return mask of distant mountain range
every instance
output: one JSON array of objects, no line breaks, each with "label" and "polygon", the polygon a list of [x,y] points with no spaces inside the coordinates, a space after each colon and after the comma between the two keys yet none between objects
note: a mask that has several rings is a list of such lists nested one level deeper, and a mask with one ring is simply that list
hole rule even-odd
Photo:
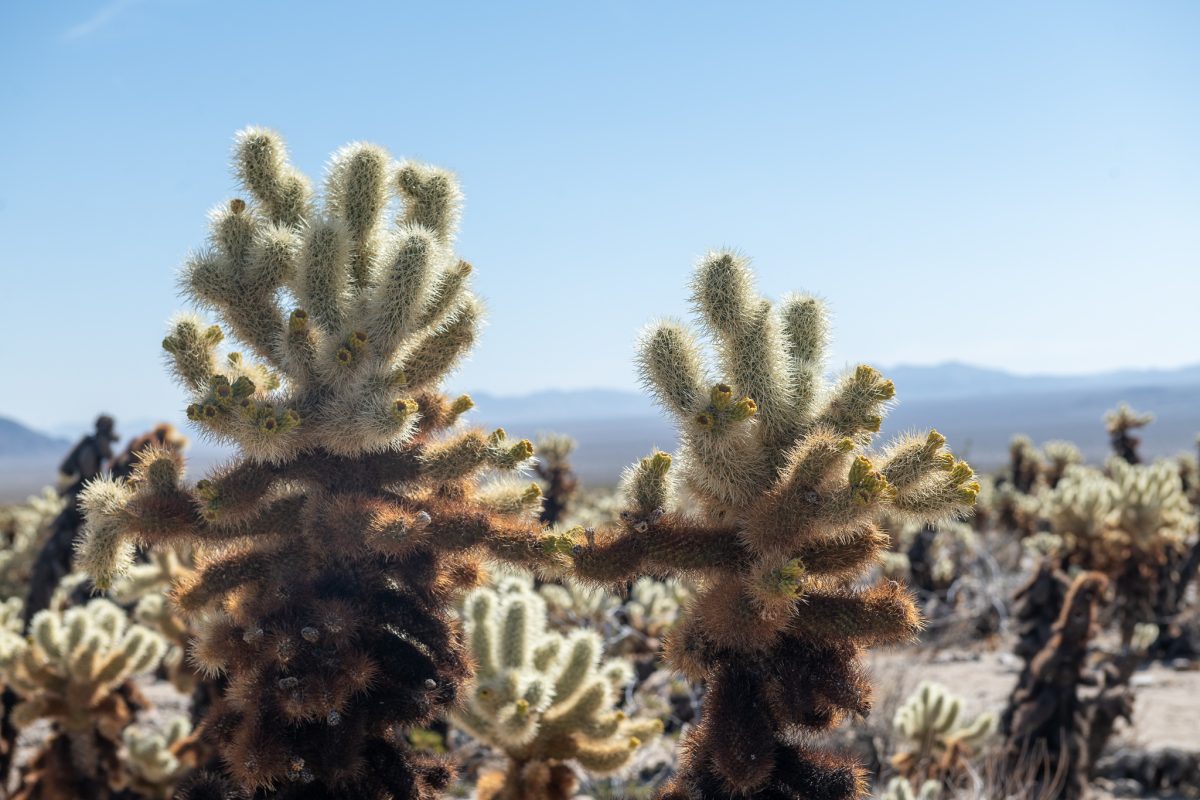
[{"label": "distant mountain range", "polygon": [[[1041,375],[1025,376],[958,363],[931,366],[897,366],[883,371],[896,382],[898,403],[886,420],[884,433],[937,426],[955,449],[982,469],[994,469],[1006,459],[1008,442],[1015,433],[1027,433],[1037,442],[1062,438],[1076,442],[1091,461],[1101,461],[1109,449],[1101,417],[1121,401],[1156,415],[1156,421],[1142,432],[1144,454],[1155,458],[1193,449],[1200,426],[1200,365],[1170,370],[1128,370],[1080,376]],[[543,432],[566,433],[579,442],[574,465],[587,484],[613,484],[623,467],[655,447],[669,449],[675,446],[675,429],[644,392],[596,389],[542,391],[519,397],[472,392],[477,408],[469,418],[484,427],[504,426],[512,435],[534,437]],[[0,501],[27,494],[54,480],[57,462],[77,438],[92,428],[90,422],[58,427],[51,433],[39,432],[0,416]],[[193,476],[230,455],[230,450],[194,438],[188,458]],[[125,439],[151,427],[155,421],[118,418],[118,429]]]}]

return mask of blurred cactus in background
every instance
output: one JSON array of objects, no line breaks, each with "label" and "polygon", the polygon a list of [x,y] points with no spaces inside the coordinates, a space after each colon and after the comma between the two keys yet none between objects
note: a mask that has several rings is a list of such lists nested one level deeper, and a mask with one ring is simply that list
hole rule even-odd
[{"label": "blurred cactus in background", "polygon": [[52,489],[48,487],[39,494],[31,496],[22,504],[0,506],[0,597],[9,598],[24,595],[30,585],[34,561],[50,532],[52,523],[65,509],[65,501]]},{"label": "blurred cactus in background", "polygon": [[538,438],[536,448],[538,455],[535,466],[536,473],[546,485],[543,491],[544,498],[540,518],[546,525],[554,526],[564,521],[569,513],[580,483],[571,466],[570,456],[576,446],[575,441],[568,436],[560,435],[545,435]]},{"label": "blurred cactus in background", "polygon": [[[238,133],[233,166],[248,197],[231,199],[211,212],[209,241],[183,267],[182,287],[198,305],[221,316],[224,328],[187,313],[176,319],[163,343],[176,377],[192,398],[187,415],[206,437],[237,446],[239,458],[192,486],[184,484],[179,454],[158,446],[141,456],[129,480],[97,479],[83,496],[89,519],[80,561],[102,589],[131,568],[135,544],[152,549],[183,545],[201,548],[198,568],[176,582],[171,599],[198,627],[193,660],[208,675],[225,675],[229,686],[203,725],[233,786],[261,797],[390,797],[400,800],[433,797],[450,783],[454,770],[445,760],[410,750],[405,734],[454,704],[471,668],[448,604],[457,593],[481,581],[479,553],[532,566],[550,559],[536,521],[541,494],[526,483],[500,483],[476,495],[479,475],[528,466],[533,446],[496,432],[450,431],[472,401],[445,398],[437,387],[474,344],[483,309],[467,288],[471,267],[452,252],[461,200],[456,180],[446,171],[410,162],[398,163],[374,144],[351,144],[332,156],[320,203],[307,179],[288,163],[282,140],[270,130],[251,128]],[[234,791],[220,775],[185,781],[184,796],[207,797]],[[228,331],[244,349],[218,353]]]},{"label": "blurred cactus in background", "polygon": [[640,745],[662,732],[662,723],[655,719],[630,719],[616,706],[624,687],[634,679],[631,665],[620,659],[601,660],[602,642],[596,631],[578,630],[566,636],[546,630],[546,603],[519,578],[501,580],[497,587],[474,589],[465,602],[464,613],[471,652],[478,666],[476,684],[463,709],[453,714],[453,721],[480,740],[506,753],[509,765],[503,774],[481,774],[476,797],[480,800],[569,800],[576,783],[574,763],[592,775],[606,775],[627,765]]},{"label": "blurred cactus in background", "polygon": [[166,643],[154,632],[140,625],[130,625],[123,609],[104,599],[95,599],[86,606],[60,611],[44,610],[35,615],[26,637],[9,629],[0,634],[0,675],[20,698],[11,715],[15,726],[24,727],[43,717],[53,722],[54,732],[43,745],[25,775],[17,798],[104,798],[125,785],[119,754],[123,732],[132,720],[134,707],[146,705],[129,679],[155,670],[166,651]]},{"label": "blurred cactus in background", "polygon": [[1071,442],[1059,440],[1052,440],[1043,444],[1042,449],[1045,459],[1045,463],[1042,474],[1048,487],[1052,489],[1058,485],[1068,467],[1082,464],[1084,460],[1082,454],[1077,446]]},{"label": "blurred cactus in background", "polygon": [[1130,464],[1142,463],[1137,449],[1140,444],[1140,439],[1132,435],[1131,431],[1144,427],[1154,421],[1154,414],[1135,412],[1127,403],[1120,403],[1116,409],[1105,413],[1105,422],[1114,454]]},{"label": "blurred cactus in background", "polygon": [[969,722],[963,718],[963,701],[940,684],[925,681],[913,692],[895,714],[893,725],[903,742],[903,750],[893,757],[892,764],[902,776],[920,781],[937,780],[939,784],[955,782],[967,772],[969,759],[978,751],[980,744],[995,731],[996,723],[994,715],[985,712]]},{"label": "blurred cactus in background", "polygon": [[174,717],[163,732],[144,731],[132,726],[126,729],[123,735],[129,790],[151,800],[169,800],[173,797],[176,786],[192,766],[187,751],[191,744],[192,725],[186,717]]},{"label": "blurred cactus in background", "polygon": [[1014,690],[1004,716],[1008,721],[1006,750],[1011,769],[1015,771],[1031,760],[1039,765],[1038,780],[1060,797],[1079,798],[1086,794],[1088,770],[1088,713],[1078,690],[1085,682],[1087,647],[1096,630],[1096,610],[1108,583],[1102,574],[1085,571],[1076,577],[1068,592],[1049,641],[1032,660],[1029,683]]},{"label": "blurred cactus in background", "polygon": [[1006,477],[1008,483],[1024,494],[1029,494],[1034,490],[1041,478],[1044,466],[1042,455],[1028,436],[1020,435],[1013,438],[1009,446],[1010,459],[1008,471]]},{"label": "blurred cactus in background", "polygon": [[796,732],[830,729],[848,714],[867,714],[871,687],[858,662],[862,647],[911,639],[921,626],[910,595],[894,582],[863,588],[854,585],[888,545],[888,537],[873,523],[882,506],[913,522],[949,519],[969,511],[979,488],[969,467],[948,454],[938,433],[904,436],[872,460],[865,452],[895,391],[892,384],[871,367],[859,366],[828,391],[823,385],[827,326],[823,304],[812,296],[788,296],[777,309],[756,294],[746,260],[726,251],[704,257],[694,277],[692,300],[717,348],[721,381],[709,378],[695,335],[678,322],[653,325],[641,339],[639,361],[644,380],[676,420],[683,445],[675,458],[659,452],[636,463],[625,475],[626,507],[617,530],[575,531],[560,537],[562,551],[572,552],[578,577],[614,585],[642,575],[697,576],[704,584],[685,617],[668,638],[667,658],[691,680],[708,684],[701,721],[687,736],[678,773],[662,793],[664,798],[753,797],[854,798],[866,793],[865,776],[853,759],[824,752]]},{"label": "blurred cactus in background", "polygon": [[24,615],[27,623],[37,612],[47,608],[58,584],[71,571],[73,555],[78,545],[83,522],[83,513],[80,503],[81,493],[88,482],[99,477],[113,456],[112,445],[117,439],[113,417],[102,415],[96,419],[94,432],[77,443],[59,467],[62,485],[63,509],[53,521],[50,534],[43,543],[34,562],[24,602]]}]

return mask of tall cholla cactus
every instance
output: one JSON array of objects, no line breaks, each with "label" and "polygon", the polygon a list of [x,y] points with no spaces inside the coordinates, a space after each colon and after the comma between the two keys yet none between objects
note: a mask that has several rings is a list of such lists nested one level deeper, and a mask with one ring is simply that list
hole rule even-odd
[{"label": "tall cholla cactus", "polygon": [[615,584],[640,575],[691,575],[703,579],[703,588],[668,641],[667,658],[692,681],[708,681],[702,720],[688,737],[679,773],[662,795],[668,798],[753,797],[854,798],[866,792],[863,770],[850,758],[821,752],[796,732],[827,730],[849,714],[867,714],[871,687],[858,662],[863,647],[912,639],[921,626],[910,595],[894,582],[858,589],[853,584],[879,557],[889,541],[873,522],[884,505],[905,519],[940,520],[967,512],[978,490],[971,468],[946,452],[941,434],[905,436],[873,459],[863,450],[879,429],[894,387],[870,366],[858,366],[827,393],[822,388],[827,322],[822,304],[812,297],[788,296],[777,310],[755,293],[746,261],[726,251],[704,257],[693,281],[693,300],[718,350],[719,382],[708,378],[696,337],[681,324],[666,321],[645,332],[638,356],[644,379],[678,423],[683,447],[675,459],[658,452],[631,468],[625,478],[627,504],[621,528],[563,537],[580,578]]},{"label": "tall cholla cactus", "polygon": [[601,660],[602,641],[595,631],[579,629],[566,636],[546,630],[546,603],[521,579],[505,579],[496,589],[478,588],[467,597],[464,614],[472,653],[478,664],[477,684],[465,707],[452,716],[455,722],[479,739],[506,752],[510,762],[504,777],[484,775],[480,780],[480,800],[566,800],[572,796],[576,777],[567,762],[575,762],[592,774],[600,775],[616,771],[628,763],[641,743],[663,731],[660,720],[630,719],[613,707],[623,688],[633,680],[632,667],[622,659]]},{"label": "tall cholla cactus", "polygon": [[[407,162],[397,164],[381,147],[355,143],[335,153],[327,172],[323,202],[317,203],[307,179],[288,164],[281,139],[269,130],[249,129],[237,134],[234,167],[247,194],[213,210],[209,245],[188,260],[181,280],[194,301],[224,318],[225,329],[188,315],[178,318],[163,343],[175,374],[192,399],[187,415],[208,436],[238,446],[238,460],[191,487],[182,484],[179,457],[160,449],[142,457],[129,483],[98,480],[86,492],[89,531],[80,559],[101,587],[129,567],[133,545],[202,544],[205,556],[192,577],[174,587],[178,608],[202,621],[192,658],[206,673],[226,673],[229,687],[205,725],[232,779],[243,790],[284,797],[425,798],[444,788],[453,776],[447,763],[411,752],[402,729],[427,722],[452,703],[470,670],[448,603],[479,580],[478,551],[526,564],[546,559],[534,519],[539,493],[524,484],[488,492],[486,504],[474,492],[480,472],[521,468],[533,454],[531,444],[477,431],[447,432],[472,402],[444,398],[437,386],[474,343],[482,309],[466,287],[471,268],[452,252],[460,199],[455,179],[446,171]],[[245,349],[217,356],[226,329]],[[194,798],[224,791],[212,783],[184,787]]]},{"label": "tall cholla cactus", "polygon": [[1086,795],[1088,776],[1088,711],[1077,690],[1088,680],[1086,673],[1087,646],[1095,632],[1096,608],[1104,593],[1107,581],[1101,573],[1083,572],[1076,576],[1064,601],[1050,639],[1032,661],[1028,680],[1017,687],[1010,698],[1004,717],[1008,720],[1005,753],[1009,769],[1014,772],[1032,761],[1037,767],[1034,777],[1039,785],[1035,797],[1051,790],[1055,797],[1078,798]]},{"label": "tall cholla cactus", "polygon": [[1137,449],[1141,439],[1132,435],[1132,431],[1150,424],[1154,421],[1154,414],[1137,412],[1125,403],[1120,403],[1117,409],[1107,412],[1104,419],[1114,453],[1120,458],[1131,464],[1137,464],[1142,461]]},{"label": "tall cholla cactus", "polygon": [[132,721],[127,680],[155,669],[166,651],[166,643],[150,629],[129,623],[123,609],[104,599],[95,599],[86,606],[62,611],[41,611],[33,618],[27,638],[6,630],[0,637],[0,675],[21,699],[13,710],[13,722],[20,728],[44,717],[54,722],[55,732],[42,749],[26,777],[22,796],[55,798],[104,797],[124,783],[118,757],[123,729]]},{"label": "tall cholla cactus", "polygon": [[910,778],[952,780],[965,774],[969,759],[981,743],[996,729],[996,719],[992,713],[982,713],[969,723],[962,720],[963,700],[949,692],[942,684],[924,681],[896,712],[893,722],[894,729],[904,741],[906,749],[893,757],[893,764],[902,775]]}]

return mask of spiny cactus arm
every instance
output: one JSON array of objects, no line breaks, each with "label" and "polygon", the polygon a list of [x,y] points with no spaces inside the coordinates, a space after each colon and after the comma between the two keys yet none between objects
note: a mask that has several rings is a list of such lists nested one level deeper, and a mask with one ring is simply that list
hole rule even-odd
[{"label": "spiny cactus arm", "polygon": [[402,375],[408,388],[415,391],[436,383],[453,370],[475,343],[483,315],[482,303],[470,296],[466,296],[447,314],[445,318],[416,343],[401,357],[401,366],[397,368]]},{"label": "spiny cactus arm", "polygon": [[346,145],[332,156],[325,180],[325,212],[343,220],[349,238],[350,252],[348,271],[352,288],[359,291],[369,288],[372,268],[378,249],[378,231],[388,199],[388,183],[393,160],[383,149],[373,145],[359,142]]},{"label": "spiny cactus arm", "polygon": [[668,514],[660,518],[652,528],[644,533],[606,529],[594,532],[594,536],[580,529],[573,529],[557,539],[556,544],[560,551],[572,555],[575,578],[606,584],[618,584],[645,575],[673,575],[709,571],[733,572],[750,557],[738,538],[738,530],[733,527],[721,527],[698,524],[673,514]]},{"label": "spiny cactus arm", "polygon": [[540,511],[542,505],[543,495],[541,487],[535,483],[529,483],[516,479],[495,481],[482,487],[477,491],[475,501],[485,508],[500,514],[526,515]]},{"label": "spiny cactus arm", "polygon": [[788,626],[789,634],[827,641],[851,639],[866,647],[910,641],[922,628],[922,622],[911,595],[896,582],[885,582],[866,589],[847,589],[837,592],[816,592],[805,595],[797,603],[797,613]]},{"label": "spiny cactus arm", "polygon": [[411,161],[404,161],[398,165],[395,175],[395,185],[405,201],[403,222],[420,225],[432,231],[439,239],[449,242],[453,237],[457,228],[462,206],[462,196],[456,177],[448,170]]},{"label": "spiny cactus arm", "polygon": [[827,427],[839,435],[851,437],[860,442],[868,441],[874,433],[879,431],[886,406],[895,396],[894,384],[872,367],[860,364],[854,371],[842,377],[833,390],[825,407],[817,417],[816,423]]},{"label": "spiny cactus arm", "polygon": [[468,431],[452,439],[425,448],[420,455],[420,469],[422,478],[432,483],[444,483],[471,477],[484,468],[515,469],[525,464],[533,455],[533,446],[528,440],[510,441],[503,429],[498,429],[488,436],[479,431]]},{"label": "spiny cactus arm", "polygon": [[425,306],[421,314],[419,324],[420,328],[431,328],[441,325],[467,297],[466,286],[473,269],[467,261],[459,261],[453,266],[445,269],[438,274],[430,286]]},{"label": "spiny cactus arm", "polygon": [[[754,507],[746,526],[746,541],[762,556],[785,555],[816,535],[818,531],[837,532],[857,529],[875,517],[881,505],[891,497],[890,486],[870,460],[861,455],[847,460],[849,439],[822,439],[818,437],[811,448],[800,448],[791,454],[796,460],[781,482]],[[845,480],[833,482],[828,479],[835,470],[844,470]]]},{"label": "spiny cactus arm", "polygon": [[643,381],[664,408],[682,420],[699,413],[708,400],[707,386],[709,382],[705,376],[699,347],[692,333],[683,325],[674,321],[666,321],[650,327],[641,334],[637,348],[637,365]]},{"label": "spiny cactus arm", "polygon": [[171,331],[161,345],[168,354],[173,373],[187,390],[194,393],[203,391],[208,385],[217,370],[216,350],[224,337],[218,325],[206,325],[197,315],[185,314],[179,316],[171,325]]},{"label": "spiny cactus arm", "polygon": [[801,425],[811,422],[823,388],[826,353],[829,339],[828,315],[824,303],[815,297],[806,295],[790,295],[783,298],[780,307],[783,340],[790,360],[793,412],[795,418]]},{"label": "spiny cactus arm", "polygon": [[692,281],[692,300],[710,329],[716,334],[721,368],[740,392],[753,399],[757,406],[760,432],[768,447],[775,449],[789,441],[793,433],[792,402],[778,322],[768,302],[757,295],[747,260],[729,251],[717,251],[707,255],[698,266]]},{"label": "spiny cactus arm", "polygon": [[891,501],[891,506],[899,512],[917,521],[939,521],[966,515],[974,505],[981,487],[971,467],[964,461],[957,461],[947,468],[935,472],[918,484],[909,486],[903,491],[897,492]]},{"label": "spiny cactus arm", "polygon": [[286,556],[286,547],[279,545],[273,548],[234,547],[227,552],[207,558],[191,575],[185,576],[173,587],[172,596],[177,606],[187,614],[200,611],[225,597],[230,592],[244,585],[265,581],[277,570],[291,562]]},{"label": "spiny cactus arm", "polygon": [[274,223],[292,226],[299,224],[311,214],[312,189],[306,177],[288,162],[286,147],[278,134],[270,129],[249,126],[236,134],[234,165],[236,175],[252,194],[262,208],[263,213]]}]

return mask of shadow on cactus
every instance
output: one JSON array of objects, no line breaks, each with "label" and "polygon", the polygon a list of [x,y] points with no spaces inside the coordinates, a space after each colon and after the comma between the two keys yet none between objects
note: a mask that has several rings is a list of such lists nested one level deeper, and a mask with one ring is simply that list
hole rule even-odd
[{"label": "shadow on cactus", "polygon": [[[176,584],[172,599],[200,628],[192,657],[202,671],[227,675],[228,689],[205,723],[207,737],[219,747],[224,772],[235,788],[262,796],[305,798],[426,798],[446,787],[453,775],[446,761],[411,751],[404,733],[452,706],[471,669],[448,605],[453,595],[480,580],[479,552],[531,566],[547,559],[535,518],[539,492],[517,483],[493,485],[484,497],[475,491],[480,473],[522,468],[533,454],[531,444],[494,433],[449,430],[471,405],[469,398],[446,399],[438,385],[474,344],[482,310],[467,286],[471,268],[452,251],[461,198],[454,178],[443,170],[393,159],[378,146],[353,143],[332,156],[320,203],[306,178],[289,164],[280,137],[264,129],[238,133],[233,166],[248,196],[227,201],[211,213],[209,242],[188,260],[181,278],[186,294],[224,321],[223,327],[180,315],[163,342],[174,374],[191,396],[187,415],[206,436],[237,446],[238,458],[193,486],[183,484],[181,459],[161,449],[143,457],[129,482],[95,480],[84,493],[89,525],[81,561],[101,587],[129,569],[134,546],[201,545],[204,555],[192,578]],[[188,783],[187,797],[223,796],[224,780],[204,778]],[[218,353],[227,332],[243,349]]]},{"label": "shadow on cactus", "polygon": [[806,734],[831,728],[848,715],[868,713],[871,687],[858,661],[863,647],[910,640],[921,625],[909,593],[893,582],[860,588],[854,584],[878,559],[888,540],[874,522],[883,507],[912,521],[937,521],[967,513],[979,489],[970,466],[950,456],[938,432],[902,437],[877,455],[866,451],[894,394],[893,384],[869,366],[858,366],[827,391],[823,385],[826,322],[823,304],[809,296],[787,296],[777,309],[755,293],[746,261],[725,251],[704,257],[694,278],[692,300],[717,351],[718,381],[709,376],[695,335],[678,322],[652,326],[641,339],[639,362],[646,383],[677,421],[682,445],[675,458],[658,452],[630,468],[624,480],[627,505],[619,528],[564,534],[558,546],[573,556],[578,577],[614,585],[642,575],[699,577],[704,586],[667,642],[667,659],[691,680],[708,682],[701,723],[687,736],[679,772],[662,795],[668,798],[748,797],[829,800],[858,797],[866,792],[863,770],[852,758],[820,750]]},{"label": "shadow on cactus", "polygon": [[507,772],[479,776],[478,800],[569,800],[576,783],[573,763],[595,776],[613,773],[629,763],[640,744],[662,732],[662,723],[655,719],[631,719],[615,707],[621,692],[634,678],[631,664],[621,659],[601,660],[602,641],[595,631],[577,630],[567,636],[546,630],[546,602],[520,578],[501,580],[496,589],[480,588],[468,596],[464,609],[471,651],[478,665],[477,683],[464,708],[452,715],[455,722],[478,739],[503,751],[508,757]]}]

